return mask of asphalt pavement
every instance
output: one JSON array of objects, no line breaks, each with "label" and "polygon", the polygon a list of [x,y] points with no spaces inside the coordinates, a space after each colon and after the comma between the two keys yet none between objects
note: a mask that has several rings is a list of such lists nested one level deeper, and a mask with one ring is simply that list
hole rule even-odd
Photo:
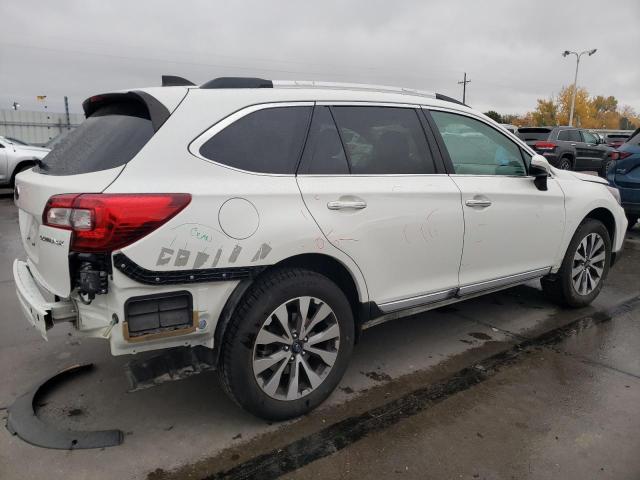
[{"label": "asphalt pavement", "polygon": [[106,341],[78,338],[70,326],[60,325],[50,331],[47,343],[29,326],[20,313],[11,276],[11,261],[24,255],[18,238],[17,213],[9,195],[0,198],[0,383],[0,421],[14,400],[39,382],[72,364],[92,362],[96,369],[49,392],[36,407],[40,418],[61,428],[84,430],[119,428],[126,434],[122,446],[93,450],[52,450],[31,446],[0,427],[0,479],[66,479],[273,478],[282,474],[293,478],[367,478],[371,477],[448,478],[640,478],[640,358],[637,347],[640,339],[640,230],[630,231],[622,257],[610,273],[605,289],[591,307],[575,310],[560,310],[545,299],[536,282],[367,330],[355,350],[353,361],[341,384],[327,402],[304,418],[279,424],[266,423],[242,411],[225,396],[213,371],[129,394],[123,365],[131,358],[111,356]]}]

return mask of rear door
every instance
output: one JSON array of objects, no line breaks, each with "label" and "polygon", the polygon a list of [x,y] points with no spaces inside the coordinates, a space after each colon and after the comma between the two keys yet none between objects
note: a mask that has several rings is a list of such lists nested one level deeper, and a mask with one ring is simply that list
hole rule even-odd
[{"label": "rear door", "polygon": [[507,285],[548,273],[556,257],[563,234],[565,220],[564,209],[564,195],[554,179],[549,179],[547,191],[540,191],[534,186],[533,178],[528,176],[524,153],[519,146],[500,131],[478,118],[457,112],[439,109],[430,111],[429,121],[437,135],[453,180],[461,190],[465,225],[464,246],[460,270],[460,294],[464,295]]},{"label": "rear door", "polygon": [[28,257],[30,271],[40,283],[51,292],[61,297],[67,297],[71,289],[68,258],[71,235],[69,231],[43,225],[42,216],[46,203],[51,196],[64,193],[100,193],[115,180],[124,167],[144,146],[154,134],[154,128],[145,105],[141,103],[111,101],[101,106],[97,106],[89,117],[76,130],[72,132],[45,157],[41,168],[23,172],[17,176],[15,198],[19,213],[19,220],[22,242]]},{"label": "rear door", "polygon": [[307,208],[325,235],[317,240],[317,250],[322,253],[326,240],[344,252],[357,263],[365,278],[370,297],[386,312],[430,303],[453,295],[457,287],[463,235],[463,221],[459,190],[451,179],[436,168],[435,157],[427,142],[419,113],[411,106],[316,105],[308,139],[298,173],[297,180]]}]

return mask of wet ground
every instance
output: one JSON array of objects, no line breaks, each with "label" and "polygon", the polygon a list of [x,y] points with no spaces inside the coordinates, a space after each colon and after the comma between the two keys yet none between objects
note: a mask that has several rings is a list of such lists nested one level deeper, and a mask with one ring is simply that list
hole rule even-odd
[{"label": "wet ground", "polygon": [[631,231],[620,261],[611,272],[606,288],[590,308],[562,311],[546,301],[535,283],[366,330],[344,380],[328,402],[309,415],[295,421],[273,425],[251,417],[226,398],[213,372],[129,394],[123,367],[129,358],[112,358],[104,341],[78,339],[70,328],[61,325],[50,331],[48,343],[30,328],[19,312],[10,270],[12,259],[23,254],[17,235],[17,215],[9,197],[0,197],[0,416],[4,419],[7,407],[34,384],[71,364],[93,361],[96,369],[58,388],[42,399],[37,414],[47,422],[69,429],[121,428],[126,434],[124,445],[100,450],[55,451],[30,446],[0,427],[0,479],[205,478],[272,478],[280,474],[295,478],[352,478],[375,477],[450,478],[640,478],[640,307],[640,230]]}]

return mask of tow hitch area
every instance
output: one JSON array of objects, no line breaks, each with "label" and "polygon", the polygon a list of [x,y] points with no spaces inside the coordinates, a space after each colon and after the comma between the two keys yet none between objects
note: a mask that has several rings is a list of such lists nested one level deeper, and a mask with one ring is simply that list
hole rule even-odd
[{"label": "tow hitch area", "polygon": [[53,449],[67,449],[65,450],[100,448],[120,445],[123,441],[123,432],[119,430],[91,431],[79,431],[59,430],[52,426],[45,423],[37,417],[35,406],[41,396],[76,373],[86,372],[93,368],[93,364],[74,365],[63,370],[19,398],[8,409],[7,429],[13,434],[30,444],[41,447]]}]

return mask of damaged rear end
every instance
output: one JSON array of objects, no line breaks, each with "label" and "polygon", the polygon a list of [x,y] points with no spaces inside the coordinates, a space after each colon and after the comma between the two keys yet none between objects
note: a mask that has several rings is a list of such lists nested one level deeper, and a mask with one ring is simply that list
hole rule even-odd
[{"label": "damaged rear end", "polygon": [[101,329],[104,336],[108,336],[109,326],[101,322],[91,322],[91,311],[87,311],[85,326],[79,310],[93,301],[96,296],[108,294],[112,252],[138,240],[177,214],[189,204],[190,196],[186,194],[107,194],[101,193],[117,179],[128,163],[140,153],[188,92],[186,88],[173,88],[162,94],[163,102],[147,92],[121,92],[90,97],[83,105],[87,119],[48,154],[37,168],[17,175],[14,196],[19,212],[20,235],[27,259],[14,261],[13,270],[18,298],[28,320],[46,339],[46,333],[56,322],[72,321],[79,330]]}]

